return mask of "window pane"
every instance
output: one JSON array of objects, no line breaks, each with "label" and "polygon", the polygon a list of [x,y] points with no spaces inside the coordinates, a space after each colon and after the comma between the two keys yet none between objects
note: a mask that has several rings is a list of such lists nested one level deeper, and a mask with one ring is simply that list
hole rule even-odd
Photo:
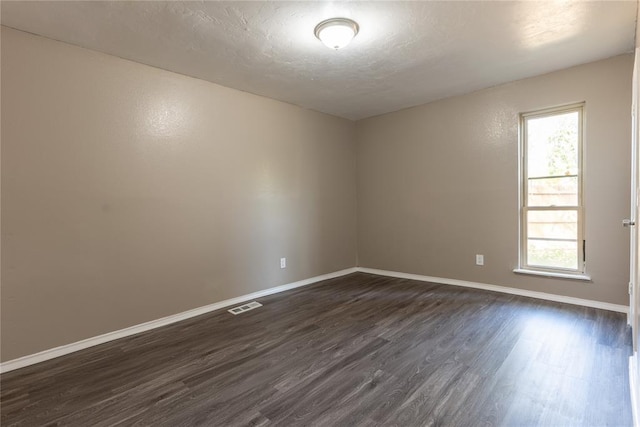
[{"label": "window pane", "polygon": [[527,119],[527,167],[528,177],[562,176],[578,174],[579,113],[577,111],[557,115]]},{"label": "window pane", "polygon": [[528,197],[527,206],[578,206],[578,180],[577,176],[569,176],[571,177],[528,179]]},{"label": "window pane", "polygon": [[524,154],[522,166],[524,185],[521,231],[524,238],[521,259],[524,265],[546,270],[567,270],[582,271],[583,264],[581,246],[583,238],[581,196],[583,189],[581,183],[582,119],[583,109],[582,105],[577,105],[523,115],[522,132]]},{"label": "window pane", "polygon": [[576,210],[572,210],[532,211],[530,210],[527,215],[527,235],[528,239],[566,239],[577,240],[577,232],[578,228],[577,224],[578,214]]},{"label": "window pane", "polygon": [[528,263],[532,266],[573,269],[578,269],[578,249],[577,242],[557,241],[539,240],[529,239],[527,243],[528,245]]}]

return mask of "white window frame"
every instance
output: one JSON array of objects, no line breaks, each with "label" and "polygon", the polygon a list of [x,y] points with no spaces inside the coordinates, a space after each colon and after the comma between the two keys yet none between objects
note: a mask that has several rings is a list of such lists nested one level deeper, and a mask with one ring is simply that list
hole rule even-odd
[{"label": "white window frame", "polygon": [[[584,126],[585,102],[524,113],[520,114],[520,143],[521,151],[520,178],[521,182],[520,189],[520,241],[519,268],[514,272],[563,277],[570,277],[575,276],[580,279],[590,279],[586,274],[586,240],[584,230],[585,217],[584,200]],[[574,206],[528,206],[528,186],[527,153],[527,125],[529,119],[558,115],[572,112],[579,112],[578,159],[578,204]],[[578,269],[573,269],[532,265],[528,264],[528,255],[527,216],[530,211],[551,211],[553,210],[562,211],[575,210],[577,214],[577,223]]]}]

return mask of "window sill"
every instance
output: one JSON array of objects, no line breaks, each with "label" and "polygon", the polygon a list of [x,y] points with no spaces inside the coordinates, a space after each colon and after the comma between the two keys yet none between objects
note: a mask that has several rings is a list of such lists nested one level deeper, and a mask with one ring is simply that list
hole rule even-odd
[{"label": "window sill", "polygon": [[541,271],[517,268],[512,271],[518,274],[522,274],[555,278],[568,279],[573,280],[586,281],[590,281],[592,280],[590,276],[583,274],[575,274],[561,273]]}]

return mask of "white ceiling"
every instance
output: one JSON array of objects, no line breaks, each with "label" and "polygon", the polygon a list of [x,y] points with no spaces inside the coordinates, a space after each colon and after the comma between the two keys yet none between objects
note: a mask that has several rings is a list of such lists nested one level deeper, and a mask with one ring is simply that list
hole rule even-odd
[{"label": "white ceiling", "polygon": [[[637,1],[595,2],[564,0],[560,1],[480,2],[413,1],[399,2],[303,2],[277,1],[252,2],[68,1],[1,1],[1,21],[4,25],[249,92],[350,119],[358,119],[393,111],[447,97],[632,51],[635,34]],[[352,18],[360,24],[360,32],[350,45],[339,51],[330,50],[314,37],[313,30],[318,21],[335,16]]]}]

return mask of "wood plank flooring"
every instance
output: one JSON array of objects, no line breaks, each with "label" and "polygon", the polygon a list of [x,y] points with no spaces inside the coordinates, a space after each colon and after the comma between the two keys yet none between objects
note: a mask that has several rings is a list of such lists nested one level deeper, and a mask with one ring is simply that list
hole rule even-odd
[{"label": "wood plank flooring", "polygon": [[1,375],[0,421],[3,426],[277,426],[487,426],[502,425],[525,426],[632,426],[627,366],[632,342],[623,314],[472,289],[358,273],[257,300],[265,306],[236,316],[223,310]]}]

